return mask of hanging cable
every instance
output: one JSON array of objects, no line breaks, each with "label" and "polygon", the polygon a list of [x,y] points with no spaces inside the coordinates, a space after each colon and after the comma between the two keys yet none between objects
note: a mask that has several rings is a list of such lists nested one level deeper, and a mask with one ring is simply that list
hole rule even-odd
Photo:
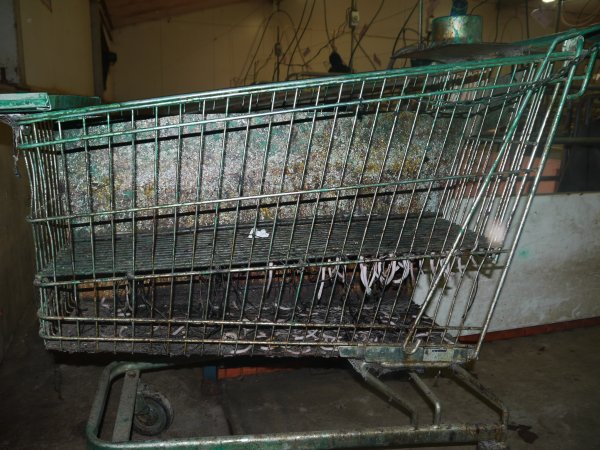
[{"label": "hanging cable", "polygon": [[328,42],[331,42],[331,38],[329,33],[327,15],[326,4],[326,0],[323,0],[323,5],[324,21],[325,29]]},{"label": "hanging cable", "polygon": [[591,24],[598,20],[596,18],[600,11],[600,2],[597,8],[592,12],[585,14],[589,17],[581,22],[579,21],[585,10],[591,2],[591,0],[588,0],[583,6],[580,10],[577,16],[575,23],[568,21],[565,16],[565,10],[566,9],[562,8],[560,18],[562,23],[570,27],[577,27],[586,26]]},{"label": "hanging cable", "polygon": [[[292,25],[293,28],[296,28],[296,23],[295,25],[294,21],[287,11],[281,10],[280,13],[287,17],[290,21]],[[307,61],[303,60],[303,64],[306,65],[310,63],[315,57],[314,57]],[[277,69],[277,68],[273,71],[273,75],[271,78],[274,82]],[[298,42],[298,38],[296,34],[292,38],[293,42]],[[285,52],[283,55],[280,55],[280,61],[283,61],[283,57],[285,56]],[[296,65],[294,64],[289,63],[286,65],[291,66]],[[335,40],[335,35],[332,39],[332,41]],[[326,45],[326,46],[329,45],[329,41]],[[289,45],[287,49],[288,51],[289,49]],[[300,45],[299,42],[298,45]]]},{"label": "hanging cable", "polygon": [[392,50],[390,57],[390,61],[388,65],[388,68],[392,68],[394,61],[393,57],[396,51],[397,44],[409,21],[419,5],[419,0],[417,0],[404,22],[395,38]]},{"label": "hanging cable", "polygon": [[318,49],[314,56],[313,56],[304,63],[309,64],[316,59],[323,50],[328,47],[333,46],[336,39],[345,34],[347,23],[345,20],[339,27],[338,25],[337,31],[334,32],[333,36],[330,37],[327,42]]},{"label": "hanging cable", "polygon": [[527,39],[530,39],[530,35],[529,18],[529,5],[528,0],[525,0],[525,9],[526,29],[526,35]]},{"label": "hanging cable", "polygon": [[378,8],[373,16],[367,25],[365,26],[351,52],[348,65],[353,68],[353,61],[354,55],[356,51],[362,40],[367,33],[376,18],[377,18],[381,11],[386,0],[382,0]]},{"label": "hanging cable", "polygon": [[[308,0],[305,0],[304,6],[301,15],[300,20],[297,27],[293,22],[293,19],[289,16],[293,26],[295,30],[294,34],[290,43],[280,57],[280,61],[284,61],[286,56],[293,44],[298,42],[298,34],[304,18],[308,4]],[[275,69],[273,73],[273,77],[274,79],[276,70]]]},{"label": "hanging cable", "polygon": [[253,58],[251,59],[243,79],[243,83],[245,84],[248,76],[253,65],[256,60],[259,51],[262,43],[264,39],[269,24],[276,12],[272,12],[274,13],[271,13],[267,20],[265,25],[264,26],[263,31],[259,40],[258,45],[254,54]]},{"label": "hanging cable", "polygon": [[489,2],[489,0],[482,0],[474,6],[471,10],[469,14],[471,15],[474,14],[475,10],[481,6]]},{"label": "hanging cable", "polygon": [[286,79],[289,74],[290,68],[292,64],[293,58],[297,50],[299,49],[300,43],[307,29],[312,17],[316,3],[316,0],[313,0],[313,2],[307,19],[304,27],[300,35],[297,39],[293,50],[289,58],[289,62],[287,66]]},{"label": "hanging cable", "polygon": [[499,27],[500,8],[498,4],[496,6],[496,12],[495,29],[495,33],[494,37],[493,42],[497,42]]}]

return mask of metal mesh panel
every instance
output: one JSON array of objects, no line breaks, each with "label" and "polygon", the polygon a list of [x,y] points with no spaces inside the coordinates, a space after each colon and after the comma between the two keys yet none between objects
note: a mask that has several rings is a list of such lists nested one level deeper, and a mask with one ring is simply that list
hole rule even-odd
[{"label": "metal mesh panel", "polygon": [[517,201],[531,197],[548,148],[540,144],[552,132],[580,58],[566,52],[285,83],[35,115],[19,121],[18,148],[26,157],[32,191],[32,221],[37,253],[41,332],[49,348],[70,351],[203,355],[338,356],[342,348],[367,346],[397,348],[462,349],[461,334],[484,334],[496,299],[476,299],[487,312],[484,323],[469,321],[479,278],[488,269],[509,267],[506,261],[524,218]]}]

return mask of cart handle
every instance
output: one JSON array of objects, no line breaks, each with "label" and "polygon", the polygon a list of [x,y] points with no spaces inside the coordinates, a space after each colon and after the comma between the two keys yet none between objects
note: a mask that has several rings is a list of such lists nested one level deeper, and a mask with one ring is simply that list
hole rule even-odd
[{"label": "cart handle", "polygon": [[0,94],[0,121],[5,121],[2,116],[12,114],[32,113],[44,111],[67,109],[98,105],[102,102],[99,97],[90,97],[74,95],[53,95],[42,92],[19,92],[17,93]]}]

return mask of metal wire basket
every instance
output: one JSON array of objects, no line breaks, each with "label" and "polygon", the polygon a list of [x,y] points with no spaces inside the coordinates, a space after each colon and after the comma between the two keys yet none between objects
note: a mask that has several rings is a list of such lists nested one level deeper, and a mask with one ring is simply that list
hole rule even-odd
[{"label": "metal wire basket", "polygon": [[[141,101],[7,116],[15,130],[17,155],[25,156],[31,188],[31,216],[36,252],[40,332],[48,348],[72,352],[123,352],[170,355],[340,356],[393,366],[442,366],[475,359],[487,330],[565,101],[573,95],[572,82],[579,79],[584,92],[598,48],[585,49],[582,32],[573,31],[546,42],[546,49],[519,56],[257,86]],[[501,271],[496,292],[488,297],[476,296],[478,279],[493,268]],[[461,336],[478,334],[477,344],[466,344]]]}]

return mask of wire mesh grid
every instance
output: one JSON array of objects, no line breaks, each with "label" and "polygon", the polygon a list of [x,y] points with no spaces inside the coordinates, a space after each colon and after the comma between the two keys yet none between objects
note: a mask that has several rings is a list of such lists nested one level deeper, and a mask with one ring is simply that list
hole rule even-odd
[{"label": "wire mesh grid", "polygon": [[[48,348],[71,351],[201,355],[338,356],[342,346],[404,346],[417,341],[424,347],[462,348],[461,335],[485,333],[496,299],[476,297],[478,279],[494,268],[504,267],[525,214],[518,199],[531,196],[545,156],[542,144],[554,125],[579,61],[571,52],[566,52],[267,85],[35,115],[18,119],[17,147],[26,159],[32,194],[32,223],[36,246],[41,332]],[[469,319],[475,299],[486,312],[484,322]]]}]

